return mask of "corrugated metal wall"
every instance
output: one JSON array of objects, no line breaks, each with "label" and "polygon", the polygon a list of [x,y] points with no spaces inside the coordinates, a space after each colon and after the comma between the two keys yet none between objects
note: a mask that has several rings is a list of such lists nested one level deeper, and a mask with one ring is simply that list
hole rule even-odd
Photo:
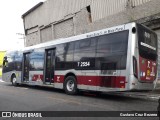
[{"label": "corrugated metal wall", "polygon": [[101,19],[110,15],[112,15],[123,11],[127,9],[126,8],[128,4],[132,6],[130,7],[135,7],[137,6],[145,3],[150,1],[152,0],[92,0],[91,8],[92,16],[92,20],[95,21]]},{"label": "corrugated metal wall", "polygon": [[132,3],[133,7],[136,6],[143,4],[152,0],[130,0],[132,1],[131,5]]},{"label": "corrugated metal wall", "polygon": [[[30,28],[34,26],[35,22],[36,24],[41,25],[47,25],[54,22],[61,20],[68,16],[72,14],[74,14],[87,6],[91,4],[91,0],[47,0],[44,4],[30,14],[28,14],[25,18],[25,24],[26,28]],[[32,22],[31,20],[32,18]],[[32,23],[33,21],[34,23]]]},{"label": "corrugated metal wall", "polygon": [[[25,24],[26,28],[30,28],[34,26],[35,22],[35,20],[38,25],[47,25],[54,22],[64,19],[65,17],[75,13],[86,7],[90,5],[91,6],[91,10],[92,20],[95,21],[113,14],[115,14],[125,10],[127,5],[127,3],[128,1],[132,2],[129,4],[134,7],[145,3],[151,1],[151,0],[47,0],[43,5],[39,7],[30,14],[28,14],[25,18]],[[38,17],[42,16],[41,17],[41,18]],[[32,22],[31,20],[32,18]]]},{"label": "corrugated metal wall", "polygon": [[124,11],[126,8],[126,1],[128,0],[92,0],[91,8],[92,20],[95,21],[108,16],[114,14],[115,14],[119,12]]},{"label": "corrugated metal wall", "polygon": [[[85,33],[85,29],[79,30],[80,26],[85,27],[91,22],[87,22],[90,21],[94,22],[111,15],[117,14],[121,12],[126,10],[127,7],[133,8],[140,5],[153,0],[47,0],[40,6],[24,17],[24,24],[27,35],[27,44],[30,45],[35,44],[39,42],[43,42],[47,41],[51,39],[55,39],[63,37],[68,37],[74,35],[74,34]],[[88,14],[87,9],[84,9],[88,6],[90,6],[91,11],[92,12]],[[46,27],[46,26],[52,26],[47,28]],[[83,23],[85,26],[82,26]],[[83,14],[83,10],[85,11]],[[82,13],[82,15],[80,14],[78,13]],[[78,15],[80,15],[80,19]],[[90,16],[91,14],[91,18],[90,20]],[[77,28],[78,25],[78,30]]]}]

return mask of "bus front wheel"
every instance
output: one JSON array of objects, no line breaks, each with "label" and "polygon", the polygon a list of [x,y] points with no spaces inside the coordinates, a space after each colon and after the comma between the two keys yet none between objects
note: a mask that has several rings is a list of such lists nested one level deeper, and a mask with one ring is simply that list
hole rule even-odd
[{"label": "bus front wheel", "polygon": [[13,86],[17,86],[18,85],[16,76],[15,75],[13,76],[12,77],[11,81]]},{"label": "bus front wheel", "polygon": [[77,94],[77,82],[75,77],[73,76],[69,76],[65,79],[64,88],[65,92],[70,95],[74,95]]}]

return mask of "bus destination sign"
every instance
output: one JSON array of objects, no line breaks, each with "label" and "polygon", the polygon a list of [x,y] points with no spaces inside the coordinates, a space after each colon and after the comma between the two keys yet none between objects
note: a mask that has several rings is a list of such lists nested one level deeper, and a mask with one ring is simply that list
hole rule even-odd
[{"label": "bus destination sign", "polygon": [[93,33],[87,34],[86,36],[87,38],[99,36],[101,35],[108,34],[116,32],[123,31],[125,29],[124,26],[120,26],[122,27],[118,27],[109,29],[103,30]]}]

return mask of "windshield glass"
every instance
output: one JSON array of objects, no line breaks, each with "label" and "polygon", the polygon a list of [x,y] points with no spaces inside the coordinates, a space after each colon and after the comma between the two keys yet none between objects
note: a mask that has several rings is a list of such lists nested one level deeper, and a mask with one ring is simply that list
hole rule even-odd
[{"label": "windshield glass", "polygon": [[157,57],[157,35],[153,32],[143,26],[139,24],[137,25],[138,29],[138,36],[139,52],[141,57],[148,59],[153,60],[155,61]]}]

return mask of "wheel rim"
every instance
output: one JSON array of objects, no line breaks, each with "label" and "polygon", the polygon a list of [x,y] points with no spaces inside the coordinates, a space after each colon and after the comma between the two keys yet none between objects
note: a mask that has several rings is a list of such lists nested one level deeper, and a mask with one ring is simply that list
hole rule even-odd
[{"label": "wheel rim", "polygon": [[73,91],[75,84],[74,86],[74,81],[72,80],[68,80],[67,85],[68,86],[66,86],[68,91]]},{"label": "wheel rim", "polygon": [[16,78],[12,78],[14,79],[12,81],[15,86],[16,83]]}]

